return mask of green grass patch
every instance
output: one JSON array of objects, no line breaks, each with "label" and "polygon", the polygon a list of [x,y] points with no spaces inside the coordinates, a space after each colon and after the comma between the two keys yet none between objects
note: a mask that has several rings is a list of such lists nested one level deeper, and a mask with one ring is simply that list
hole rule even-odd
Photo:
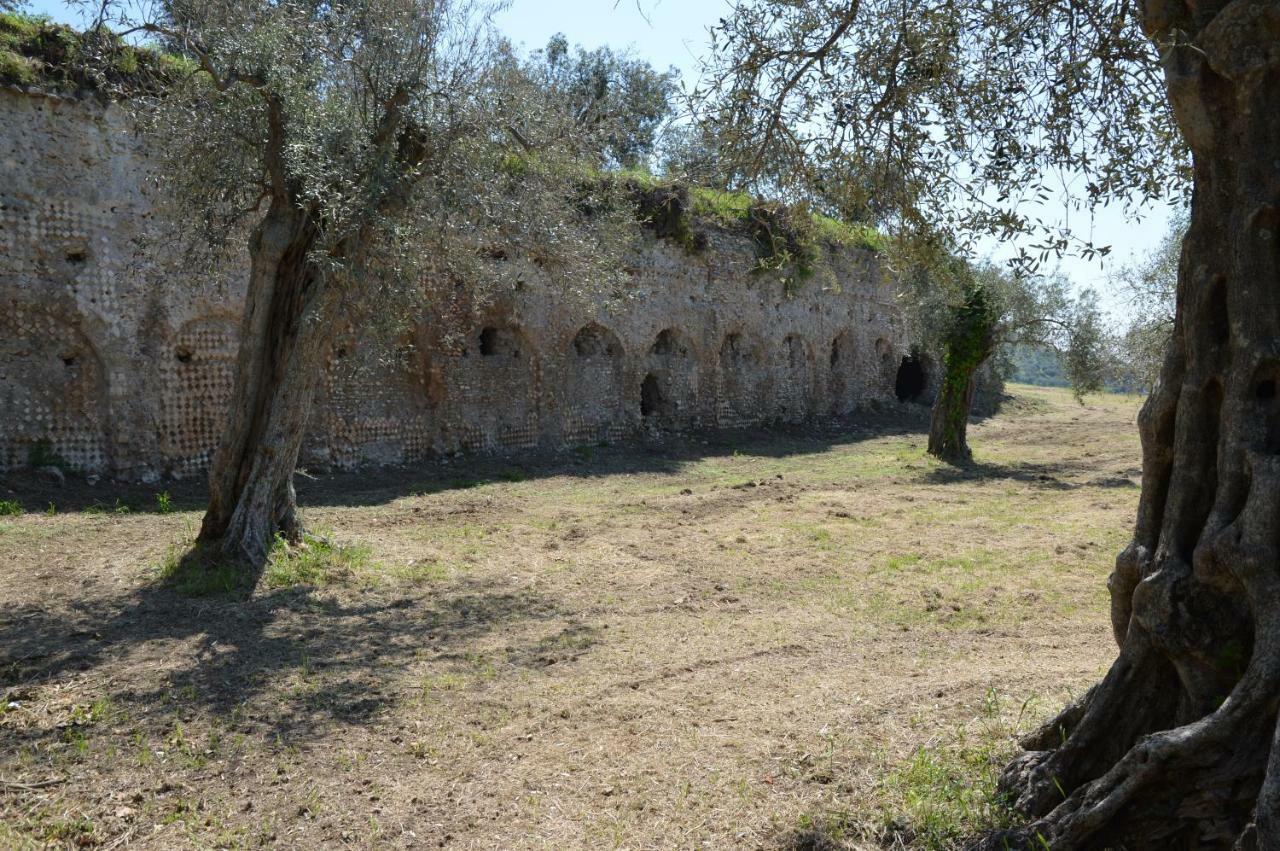
[{"label": "green grass patch", "polygon": [[887,765],[875,792],[876,805],[858,810],[844,808],[801,815],[786,844],[786,848],[845,849],[868,847],[916,848],[943,851],[963,847],[989,831],[1013,826],[1016,816],[997,790],[998,775],[1016,750],[1016,739],[1030,720],[1032,699],[1009,706],[993,688],[987,690],[975,718],[954,730],[941,742],[919,747],[899,763]]},{"label": "green grass patch", "polygon": [[73,724],[88,726],[96,724],[111,716],[113,712],[113,707],[110,698],[103,697],[89,703],[73,706],[71,713],[70,720]]},{"label": "green grass patch", "polygon": [[888,822],[889,831],[909,838],[920,846],[933,849],[945,849],[957,847],[983,830],[1006,826],[1010,820],[1005,803],[998,796],[996,785],[999,771],[1005,760],[1006,749],[984,742],[962,743],[956,746],[920,747],[904,765],[892,771],[884,781],[890,792],[899,802]]},{"label": "green grass patch", "polygon": [[117,498],[113,504],[109,505],[100,502],[96,502],[88,506],[84,510],[84,514],[97,515],[103,515],[112,514],[119,515],[128,514],[132,511],[130,507]]},{"label": "green grass patch", "polygon": [[303,585],[325,585],[349,579],[366,571],[370,565],[371,549],[364,545],[338,545],[323,537],[306,535],[300,545],[291,545],[279,538],[270,554],[263,576],[263,581],[267,588],[282,588]]},{"label": "green grass patch", "polygon": [[866,249],[875,252],[883,252],[887,246],[886,237],[873,227],[866,224],[845,222],[822,214],[814,213],[812,218],[818,240],[831,245]]},{"label": "green grass patch", "polygon": [[415,585],[423,585],[443,581],[449,577],[450,571],[446,565],[437,561],[421,561],[408,564],[389,566],[384,571],[384,575]]},{"label": "green grass patch", "polygon": [[869,225],[848,223],[812,211],[808,206],[757,199],[745,193],[690,186],[682,181],[660,178],[641,170],[626,170],[602,176],[600,180],[611,181],[636,208],[636,220],[660,238],[670,240],[691,253],[702,252],[709,244],[706,228],[716,228],[748,236],[756,249],[758,271],[778,272],[789,286],[812,276],[823,259],[822,248],[858,248],[881,252],[885,246],[884,238]]},{"label": "green grass patch", "polygon": [[9,824],[0,820],[0,846],[15,851],[38,851],[45,846],[25,831],[20,831],[16,824]]},{"label": "green grass patch", "polygon": [[729,228],[745,224],[755,200],[747,193],[725,191],[696,186],[691,191],[691,213],[698,218],[708,220]]},{"label": "green grass patch", "polygon": [[1016,738],[1027,718],[1028,700],[1012,719],[1002,712],[1001,700],[995,689],[988,689],[975,722],[956,730],[948,742],[920,747],[906,761],[888,771],[880,785],[886,801],[883,817],[887,834],[914,847],[941,849],[958,848],[984,832],[1010,826],[1015,816],[997,789],[999,773],[1015,751]]}]

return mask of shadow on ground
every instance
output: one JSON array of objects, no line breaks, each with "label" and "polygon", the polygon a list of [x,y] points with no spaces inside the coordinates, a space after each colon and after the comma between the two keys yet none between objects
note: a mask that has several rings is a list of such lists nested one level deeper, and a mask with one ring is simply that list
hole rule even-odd
[{"label": "shadow on ground", "polygon": [[[365,593],[350,604],[308,588],[283,589],[245,599],[184,597],[162,584],[148,585],[129,594],[47,606],[36,602],[0,607],[0,697],[20,701],[40,687],[70,675],[103,683],[107,696],[141,716],[175,709],[205,710],[286,742],[299,741],[325,726],[368,723],[398,700],[415,697],[388,691],[388,684],[413,662],[446,667],[466,663],[466,648],[484,635],[526,621],[568,621],[568,631],[585,629],[551,600],[535,592],[503,589],[465,582],[440,596]],[[530,639],[530,646],[509,645],[507,664],[536,668],[543,658],[538,643]],[[55,735],[57,731],[30,728],[4,731],[8,752],[28,741]],[[150,666],[151,676],[122,678],[118,689],[111,688],[120,669]],[[267,707],[253,703],[269,692],[287,698]],[[292,691],[280,689],[282,679],[295,683]]]},{"label": "shadow on ground", "polygon": [[1072,490],[1084,487],[1119,488],[1135,488],[1139,486],[1131,477],[1140,476],[1141,470],[1136,468],[1119,471],[1113,476],[1096,477],[1087,481],[1064,482],[1061,477],[1077,475],[1087,465],[1064,463],[1040,464],[1031,463],[1007,464],[971,461],[960,464],[932,469],[922,477],[922,481],[929,484],[947,484],[985,480],[1009,479],[1058,490]]},{"label": "shadow on ground", "polygon": [[[507,645],[505,663],[534,670],[560,647],[591,644],[591,629],[548,597],[532,591],[467,582],[427,596],[413,588],[356,595],[330,594],[306,587],[200,597],[184,596],[159,580],[125,594],[54,601],[37,597],[0,608],[0,696],[21,701],[24,693],[69,676],[105,683],[105,694],[140,715],[161,714],[176,707],[231,717],[285,741],[296,740],[323,726],[371,723],[389,705],[408,696],[392,692],[393,673],[411,663],[437,667],[462,664],[468,648],[488,633],[511,629],[513,635],[537,632],[544,637]],[[877,416],[819,426],[722,432],[506,458],[466,458],[370,472],[298,477],[299,500],[305,506],[357,506],[382,504],[407,495],[467,488],[486,483],[563,476],[596,477],[645,472],[673,472],[692,461],[738,453],[776,458],[890,435],[919,434],[927,424],[927,408],[903,406]],[[199,480],[149,485],[90,484],[74,476],[61,486],[30,474],[7,479],[8,490],[33,511],[52,501],[58,513],[202,509],[205,485]],[[57,734],[45,728],[6,729],[8,747]],[[512,629],[523,621],[554,622],[561,634]],[[121,678],[119,670],[149,665],[154,675]],[[281,699],[280,681],[292,677],[297,684],[290,699]],[[323,685],[306,688],[308,676]]]},{"label": "shadow on ground", "polygon": [[[929,408],[914,404],[904,404],[850,418],[800,426],[713,431],[669,436],[661,440],[634,439],[610,445],[582,446],[555,452],[542,451],[502,456],[457,456],[371,471],[316,473],[301,469],[295,479],[301,506],[353,507],[385,504],[406,496],[472,488],[487,484],[566,476],[592,478],[641,473],[672,473],[691,462],[740,454],[762,457],[782,457],[819,452],[880,437],[928,434]],[[203,510],[207,498],[204,477],[146,485],[114,482],[91,485],[74,474],[61,486],[30,472],[12,474],[0,486],[0,499],[15,499],[28,511],[84,512],[89,513],[185,511]],[[985,462],[968,462],[931,470],[920,479],[925,484],[945,484],[983,479],[1011,479],[1063,490],[1089,486],[1108,488],[1135,488],[1140,469],[1117,471],[1115,475],[1082,482],[1061,481],[1083,468],[1065,464],[1001,464]],[[1007,411],[1012,416],[1037,413],[1033,406],[1024,411],[1015,406]]]},{"label": "shadow on ground", "polygon": [[[372,471],[320,473],[300,469],[295,481],[302,506],[363,506],[383,504],[404,496],[469,488],[489,483],[566,476],[590,478],[624,474],[674,472],[690,462],[740,453],[765,457],[779,457],[824,451],[831,447],[892,435],[923,434],[928,428],[929,408],[915,404],[903,404],[841,420],[795,426],[702,432],[668,436],[661,439],[634,439],[610,445],[583,446],[556,452],[542,451],[503,456],[456,456]],[[203,476],[181,481],[166,481],[148,485],[102,481],[92,486],[74,473],[61,485],[31,472],[13,473],[0,483],[0,499],[15,499],[28,512],[46,511],[51,504],[56,512],[146,512],[203,510],[207,488]]]}]

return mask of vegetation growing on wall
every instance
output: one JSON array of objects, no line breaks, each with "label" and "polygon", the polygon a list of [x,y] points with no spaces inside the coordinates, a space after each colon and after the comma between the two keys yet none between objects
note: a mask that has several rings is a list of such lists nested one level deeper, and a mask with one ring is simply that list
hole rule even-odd
[{"label": "vegetation growing on wall", "polygon": [[139,87],[150,88],[192,68],[189,60],[150,48],[130,45],[105,29],[81,32],[41,17],[0,12],[0,84],[37,87],[63,93],[95,92],[100,94],[119,95]]},{"label": "vegetation growing on wall", "polygon": [[[746,193],[690,185],[684,180],[658,178],[638,167],[606,174],[636,206],[636,219],[659,238],[670,240],[693,254],[708,248],[708,229],[722,229],[747,236],[755,246],[759,270],[783,273],[788,281],[811,278],[825,248],[859,248],[878,252],[884,248],[883,237],[872,226],[841,221],[814,211],[805,205],[758,199]],[[117,97],[141,89],[150,91],[179,74],[195,70],[191,60],[148,47],[130,45],[105,28],[81,32],[43,17],[0,12],[0,84],[31,86],[64,93],[92,92]],[[512,155],[507,162],[512,171],[525,171],[525,157]]]},{"label": "vegetation growing on wall", "polygon": [[[606,173],[606,179],[636,206],[636,219],[659,238],[674,242],[692,254],[708,248],[708,229],[722,229],[747,236],[755,247],[759,270],[781,273],[789,284],[810,278],[821,260],[823,248],[860,248],[878,252],[884,248],[883,238],[873,226],[844,222],[816,212],[805,205],[758,199],[746,193],[690,185],[684,180],[658,178],[639,167]],[[148,47],[130,45],[105,28],[80,32],[45,18],[17,13],[0,13],[0,84],[37,87],[63,93],[95,93],[115,98],[140,89],[150,91],[179,74],[195,70],[191,60]],[[507,163],[512,171],[525,171],[525,157],[512,154]]]},{"label": "vegetation growing on wall", "polygon": [[884,239],[873,227],[840,221],[813,211],[805,205],[758,199],[746,193],[691,186],[682,181],[659,178],[642,171],[624,171],[606,178],[620,182],[624,195],[636,205],[637,219],[658,237],[671,240],[691,253],[701,252],[708,246],[707,229],[720,229],[747,236],[755,247],[759,270],[789,273],[788,278],[808,279],[820,261],[823,249],[858,248],[878,252],[884,249]]}]

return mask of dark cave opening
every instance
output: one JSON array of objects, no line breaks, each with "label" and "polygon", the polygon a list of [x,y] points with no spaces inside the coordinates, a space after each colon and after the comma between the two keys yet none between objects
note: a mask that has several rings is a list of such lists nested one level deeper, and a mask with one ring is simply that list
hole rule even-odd
[{"label": "dark cave opening", "polygon": [[641,386],[640,403],[640,409],[643,417],[651,417],[668,413],[668,404],[657,377],[653,373],[649,373],[644,379]]},{"label": "dark cave opening", "polygon": [[915,355],[911,354],[903,357],[897,373],[895,384],[895,393],[898,400],[902,402],[919,402],[927,386],[927,375],[921,359]]}]

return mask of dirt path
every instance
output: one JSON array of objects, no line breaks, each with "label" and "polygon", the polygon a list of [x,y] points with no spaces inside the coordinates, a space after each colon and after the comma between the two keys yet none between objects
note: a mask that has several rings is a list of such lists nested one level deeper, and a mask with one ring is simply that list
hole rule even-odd
[{"label": "dirt path", "polygon": [[320,564],[307,585],[289,586],[289,572],[270,573],[253,600],[190,599],[158,586],[157,572],[188,543],[198,520],[198,486],[173,491],[174,510],[163,514],[147,490],[75,487],[16,493],[30,510],[54,500],[57,511],[0,520],[0,846],[50,841],[83,847],[441,847],[465,849],[862,847],[885,843],[942,844],[989,815],[980,793],[1016,725],[1026,726],[1096,678],[1112,657],[1104,580],[1132,522],[1139,463],[1132,398],[1097,397],[1081,408],[1062,392],[1020,387],[1006,412],[973,428],[977,466],[961,472],[925,460],[922,436],[901,422],[830,433],[724,437],[655,449],[599,449],[537,462],[460,462],[432,471],[314,481],[302,490],[308,521],[340,542],[362,545]]}]

